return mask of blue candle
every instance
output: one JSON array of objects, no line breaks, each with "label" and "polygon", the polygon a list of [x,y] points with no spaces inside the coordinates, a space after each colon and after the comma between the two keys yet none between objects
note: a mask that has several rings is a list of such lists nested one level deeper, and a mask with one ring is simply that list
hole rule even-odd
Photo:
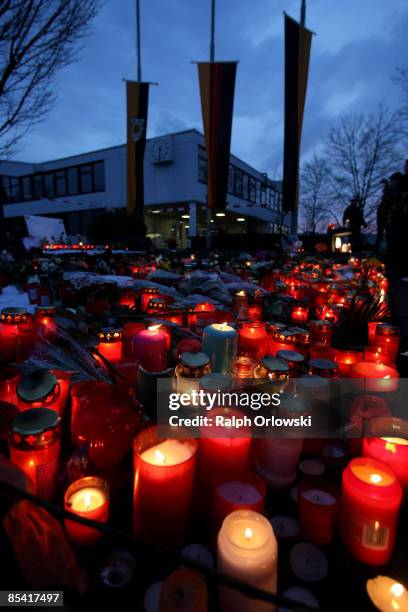
[{"label": "blue candle", "polygon": [[235,329],[226,323],[215,323],[204,328],[203,335],[202,352],[210,358],[213,373],[214,372],[226,374],[231,372],[237,351],[238,335]]}]

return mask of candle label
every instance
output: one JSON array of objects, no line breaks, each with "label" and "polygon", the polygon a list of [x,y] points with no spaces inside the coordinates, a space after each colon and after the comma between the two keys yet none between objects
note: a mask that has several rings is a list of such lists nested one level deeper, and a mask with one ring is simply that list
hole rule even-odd
[{"label": "candle label", "polygon": [[364,523],[362,531],[362,543],[365,547],[376,550],[387,550],[390,532],[390,529],[387,527],[381,527],[377,521],[368,524]]},{"label": "candle label", "polygon": [[56,459],[41,465],[37,466],[35,474],[36,482],[35,481],[36,495],[48,499],[54,496],[55,487],[58,475],[59,465],[58,456]]}]

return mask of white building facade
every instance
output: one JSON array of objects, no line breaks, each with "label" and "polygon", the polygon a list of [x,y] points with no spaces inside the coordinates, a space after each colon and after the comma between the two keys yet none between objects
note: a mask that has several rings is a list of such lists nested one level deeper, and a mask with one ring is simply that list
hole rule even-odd
[{"label": "white building facade", "polygon": [[[1,191],[0,195],[5,219],[11,219],[28,215],[43,215],[63,218],[68,234],[88,233],[95,215],[106,210],[127,207],[126,146],[121,145],[57,160],[34,164],[14,161],[0,161]],[[171,243],[186,247],[192,239],[205,235],[206,216],[207,164],[203,135],[194,129],[147,140],[144,164],[145,178],[145,217],[148,233],[158,247]],[[214,217],[212,222],[213,234],[241,234],[249,232],[259,234],[286,233],[290,224],[289,216],[281,213],[281,184],[269,178],[231,154],[226,211]]]}]

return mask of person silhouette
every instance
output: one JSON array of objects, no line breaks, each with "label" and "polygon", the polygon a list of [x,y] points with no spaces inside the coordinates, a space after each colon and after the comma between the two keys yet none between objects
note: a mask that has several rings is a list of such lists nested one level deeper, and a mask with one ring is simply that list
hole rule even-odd
[{"label": "person silhouette", "polygon": [[363,210],[363,203],[360,197],[353,197],[349,205],[345,210],[343,216],[343,225],[351,230],[351,240],[353,251],[358,251],[361,247],[361,231],[362,227],[366,227],[367,225],[364,219]]}]

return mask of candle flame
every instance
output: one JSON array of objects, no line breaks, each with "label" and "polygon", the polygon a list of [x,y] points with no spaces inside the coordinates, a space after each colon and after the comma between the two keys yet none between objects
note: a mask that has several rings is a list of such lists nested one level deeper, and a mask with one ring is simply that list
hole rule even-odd
[{"label": "candle flame", "polygon": [[251,540],[253,533],[252,529],[248,527],[247,529],[246,527],[244,534],[247,541]]},{"label": "candle flame", "polygon": [[383,377],[385,379],[389,379],[392,377],[388,374]]},{"label": "candle flame", "polygon": [[382,481],[382,477],[378,474],[372,474],[370,477],[370,481],[375,484],[377,484],[381,482]]},{"label": "candle flame", "polygon": [[403,585],[399,583],[395,582],[390,588],[390,591],[392,595],[396,597],[400,597],[403,595],[404,591],[405,590]]},{"label": "candle flame", "polygon": [[242,297],[246,296],[246,294],[244,290],[239,291],[236,295]]},{"label": "candle flame", "polygon": [[155,453],[155,457],[158,463],[160,464],[164,464],[166,459],[165,455],[159,450],[156,450]]},{"label": "candle flame", "polygon": [[160,324],[154,324],[156,325],[152,325],[147,328],[150,331],[159,331],[160,328]]},{"label": "candle flame", "polygon": [[228,323],[226,322],[224,322],[220,324],[219,328],[220,330],[225,331],[228,325]]},{"label": "candle flame", "polygon": [[87,511],[90,509],[91,503],[91,496],[89,493],[85,493],[84,496],[84,503],[86,511]]}]

